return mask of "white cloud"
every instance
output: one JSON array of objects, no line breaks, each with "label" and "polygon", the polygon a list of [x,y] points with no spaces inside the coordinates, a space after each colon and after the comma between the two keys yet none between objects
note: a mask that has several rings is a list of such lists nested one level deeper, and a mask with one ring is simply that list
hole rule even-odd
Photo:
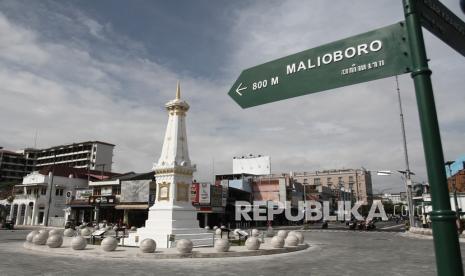
[{"label": "white cloud", "polygon": [[[279,57],[390,24],[403,18],[400,4],[389,1],[352,2],[342,1],[337,3],[337,8],[329,10],[327,1],[277,1],[273,2],[256,2],[237,11],[229,42],[232,52],[225,56],[224,65],[219,71],[228,73],[224,79],[194,77],[167,68],[146,53],[142,41],[133,41],[114,30],[109,22],[100,22],[81,11],[53,15],[54,25],[58,28],[45,32],[19,24],[0,13],[0,125],[4,126],[0,140],[2,146],[14,149],[32,145],[35,129],[39,129],[39,147],[85,140],[102,140],[116,144],[114,169],[118,171],[146,171],[159,158],[167,118],[163,105],[174,96],[176,80],[181,80],[182,93],[191,106],[188,116],[188,139],[192,162],[198,164],[197,180],[210,180],[213,167],[216,173],[231,173],[232,156],[252,153],[271,155],[273,172],[286,172],[292,170],[311,170],[363,166],[369,169],[404,169],[399,118],[394,77],[301,97],[244,110],[240,109],[226,94],[240,70]],[[439,116],[443,128],[442,136],[447,160],[463,153],[464,123],[465,111],[462,107],[465,97],[461,90],[465,84],[461,74],[465,68],[459,56],[433,37],[425,34],[428,44]],[[424,180],[425,168],[414,91],[410,75],[400,76],[412,169]],[[402,185],[398,178],[382,178],[375,181],[401,189]],[[43,8],[38,16],[50,16]]]}]

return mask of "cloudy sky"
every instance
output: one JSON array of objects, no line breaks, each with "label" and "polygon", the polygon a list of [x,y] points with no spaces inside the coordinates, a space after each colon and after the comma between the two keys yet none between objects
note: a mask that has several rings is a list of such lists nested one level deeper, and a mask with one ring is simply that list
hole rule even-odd
[{"label": "cloudy sky", "polygon": [[[300,97],[243,110],[227,96],[227,92],[243,69],[304,50],[401,21],[403,17],[401,1],[384,0],[374,1],[203,1],[34,1],[0,0],[0,146],[11,150],[34,146],[34,134],[38,132],[37,147],[44,147],[87,140],[101,140],[116,144],[114,155],[114,171],[149,171],[160,154],[167,118],[164,104],[174,97],[177,79],[181,81],[182,95],[192,106],[188,114],[188,136],[191,160],[198,165],[197,180],[209,181],[214,173],[231,173],[232,157],[251,153],[271,155],[273,173],[296,171],[364,167],[370,170],[389,170],[404,169],[401,132],[394,77]],[[445,159],[454,159],[465,152],[465,77],[465,58],[424,30],[441,130]],[[401,75],[400,86],[405,114],[411,168],[419,182],[426,180],[425,164],[413,85],[410,75]],[[398,176],[374,177],[374,191],[402,191],[402,182]],[[463,20],[458,0],[442,1]]]}]

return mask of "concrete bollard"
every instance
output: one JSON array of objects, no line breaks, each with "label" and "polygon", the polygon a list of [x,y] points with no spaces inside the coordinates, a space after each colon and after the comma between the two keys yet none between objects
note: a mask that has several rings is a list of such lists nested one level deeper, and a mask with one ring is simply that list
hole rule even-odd
[{"label": "concrete bollard", "polygon": [[107,237],[103,239],[101,243],[101,247],[104,251],[108,252],[113,251],[117,248],[118,244],[118,241],[113,237]]},{"label": "concrete bollard", "polygon": [[230,245],[228,240],[224,239],[216,239],[214,245],[214,249],[215,247],[216,252],[225,252],[229,251]]},{"label": "concrete bollard", "polygon": [[245,245],[248,250],[258,250],[260,246],[260,240],[256,237],[251,237],[246,240]]},{"label": "concrete bollard", "polygon": [[84,250],[87,245],[87,240],[81,236],[77,236],[73,238],[71,242],[71,246],[73,250]]},{"label": "concrete bollard", "polygon": [[176,247],[179,253],[191,253],[193,248],[193,242],[187,239],[182,239],[176,242]]},{"label": "concrete bollard", "polygon": [[57,248],[62,246],[63,242],[63,237],[59,234],[56,234],[49,236],[46,242],[46,245],[50,248]]},{"label": "concrete bollard", "polygon": [[151,253],[155,252],[156,248],[156,242],[152,239],[145,239],[140,243],[139,247],[141,252],[146,253]]},{"label": "concrete bollard", "polygon": [[274,248],[283,248],[285,242],[283,238],[279,236],[274,236],[271,240],[271,246]]}]

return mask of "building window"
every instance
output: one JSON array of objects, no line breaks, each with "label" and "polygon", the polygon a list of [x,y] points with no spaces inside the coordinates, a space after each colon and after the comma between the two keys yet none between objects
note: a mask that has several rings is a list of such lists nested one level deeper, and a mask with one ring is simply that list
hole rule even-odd
[{"label": "building window", "polygon": [[101,195],[101,189],[99,186],[98,188],[94,188],[93,194],[96,195]]},{"label": "building window", "polygon": [[328,177],[327,179],[327,183],[330,184],[332,184],[331,177]]},{"label": "building window", "polygon": [[315,178],[314,180],[314,184],[317,185],[321,185],[321,181],[320,178]]},{"label": "building window", "polygon": [[47,188],[41,188],[41,195],[46,195]]},{"label": "building window", "polygon": [[308,179],[304,179],[303,182],[304,184],[308,184]]},{"label": "building window", "polygon": [[119,187],[113,187],[112,192],[113,195],[120,195],[121,193],[121,188]]},{"label": "building window", "polygon": [[55,195],[58,196],[63,196],[63,191],[65,190],[61,189],[56,189],[55,192],[56,192]]},{"label": "building window", "polygon": [[26,191],[29,196],[32,192],[32,190],[31,189],[27,189]]}]

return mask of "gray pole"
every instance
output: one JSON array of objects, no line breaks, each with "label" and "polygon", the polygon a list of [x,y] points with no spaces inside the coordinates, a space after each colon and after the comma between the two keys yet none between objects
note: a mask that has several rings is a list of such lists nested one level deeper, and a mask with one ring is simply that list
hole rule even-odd
[{"label": "gray pole", "polygon": [[405,180],[406,190],[407,194],[407,198],[409,209],[409,221],[410,227],[414,227],[414,209],[412,195],[412,190],[411,173],[409,165],[408,155],[407,144],[405,129],[404,118],[401,100],[400,91],[399,87],[398,76],[395,76],[396,82],[396,87],[398,98],[399,107],[400,113],[400,119],[401,127],[403,142],[404,156],[406,169],[405,174],[406,179]]}]

